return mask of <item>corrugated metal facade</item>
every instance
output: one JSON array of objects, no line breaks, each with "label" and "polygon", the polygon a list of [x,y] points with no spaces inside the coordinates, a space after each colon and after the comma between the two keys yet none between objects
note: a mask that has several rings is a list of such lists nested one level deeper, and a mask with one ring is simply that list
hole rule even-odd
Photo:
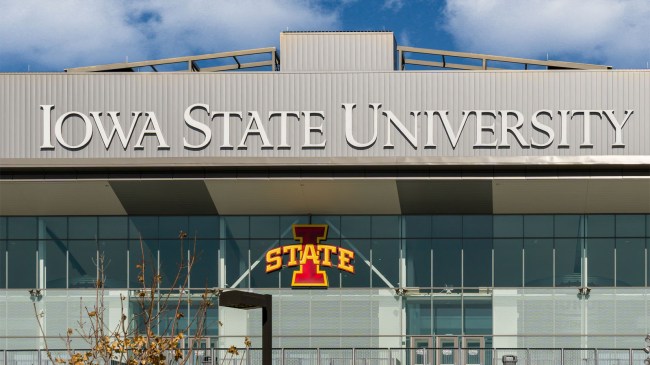
[{"label": "corrugated metal facade", "polygon": [[[650,145],[645,142],[650,134],[650,73],[642,71],[488,71],[480,72],[269,73],[173,74],[0,74],[0,163],[7,166],[20,166],[29,158],[32,165],[49,158],[48,166],[85,161],[100,165],[113,158],[129,158],[120,164],[155,165],[175,164],[202,165],[358,164],[369,165],[396,164],[601,163],[650,163]],[[525,116],[521,133],[528,142],[546,140],[546,136],[531,127],[531,115],[542,109],[551,111],[553,118],[541,117],[542,122],[555,130],[555,141],[547,148],[525,148],[509,133],[510,148],[475,148],[477,129],[475,116],[470,116],[454,149],[439,118],[434,119],[433,138],[436,148],[425,148],[428,130],[425,110],[448,110],[450,124],[457,130],[464,110],[518,110]],[[157,149],[156,137],[145,136],[144,149],[136,150],[134,146],[145,124],[143,115],[138,121],[127,149],[123,149],[116,137],[107,151],[92,119],[93,137],[88,145],[78,150],[67,150],[54,139],[55,120],[63,114],[72,111],[85,113],[101,111],[105,129],[113,128],[107,112],[116,110],[126,132],[132,124],[132,112],[154,112],[170,150]],[[591,122],[593,148],[583,148],[583,116],[576,116],[569,120],[567,131],[569,148],[558,148],[561,132],[559,110],[614,110],[618,121],[622,123],[626,109],[634,112],[621,132],[625,148],[614,147],[614,129],[606,117],[593,116]],[[196,145],[203,139],[203,135],[187,126],[183,119],[185,108],[196,103],[208,104],[210,111],[237,111],[243,113],[243,121],[233,117],[230,127],[232,149],[221,148],[223,140],[223,117],[210,118],[205,111],[195,110],[191,116],[211,127],[213,140],[205,149],[195,150],[183,149],[183,138]],[[323,134],[311,133],[313,143],[326,142],[326,148],[304,148],[304,116],[289,118],[287,124],[287,149],[280,148],[280,124],[277,116],[269,121],[270,111],[320,111],[324,117],[312,116],[312,126],[323,125]],[[346,140],[344,103],[356,103],[353,113],[353,135],[358,142],[370,141],[373,129],[373,112],[369,103],[380,103],[377,143],[366,149],[353,148]],[[249,135],[246,149],[237,148],[250,117],[246,114],[253,111],[259,112],[261,124],[268,134],[273,148],[263,149],[259,135]],[[414,133],[412,111],[419,111],[416,149],[380,114],[388,109]],[[83,121],[75,117],[64,123],[62,133],[69,144],[77,144],[84,139]],[[43,150],[43,112],[40,105],[53,105],[51,135],[54,150]],[[483,132],[484,141],[500,140],[501,131],[500,116],[486,117],[483,124],[495,124],[496,133]],[[388,129],[395,148],[385,148]]]}]

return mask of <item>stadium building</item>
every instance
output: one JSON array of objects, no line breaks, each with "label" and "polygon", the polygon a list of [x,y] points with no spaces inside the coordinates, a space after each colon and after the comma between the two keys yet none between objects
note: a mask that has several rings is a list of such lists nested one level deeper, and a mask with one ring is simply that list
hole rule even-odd
[{"label": "stadium building", "polygon": [[[0,73],[0,339],[0,364],[19,363],[13,350],[33,350],[44,346],[35,317],[41,317],[52,347],[63,346],[59,336],[75,324],[84,305],[94,300],[98,257],[105,257],[106,291],[110,322],[120,317],[120,295],[134,297],[139,287],[136,265],[143,253],[161,269],[163,287],[171,287],[181,257],[192,256],[189,243],[196,243],[197,261],[189,275],[188,291],[200,293],[206,288],[242,290],[273,295],[273,341],[277,356],[303,364],[346,359],[355,363],[446,364],[488,364],[504,354],[515,354],[528,363],[613,363],[614,359],[639,363],[650,322],[648,247],[650,243],[650,73],[646,70],[613,70],[608,66],[535,60],[397,46],[392,32],[285,32],[280,35],[280,47],[79,68],[57,73]],[[206,347],[226,347],[252,334],[254,347],[260,345],[261,312],[215,307],[208,312]],[[184,247],[179,246],[179,231],[189,233]],[[196,308],[187,303],[188,318]]]}]

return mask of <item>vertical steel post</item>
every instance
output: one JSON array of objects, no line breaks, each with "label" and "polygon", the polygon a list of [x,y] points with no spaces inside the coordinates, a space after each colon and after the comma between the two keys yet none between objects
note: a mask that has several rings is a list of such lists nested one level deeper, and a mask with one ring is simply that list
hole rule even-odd
[{"label": "vertical steel post", "polygon": [[530,365],[530,352],[529,348],[526,348],[526,365]]},{"label": "vertical steel post", "polygon": [[352,365],[356,365],[356,348],[353,348],[352,351]]},{"label": "vertical steel post", "polygon": [[598,365],[598,350],[596,349],[594,349],[594,364],[597,365]]},{"label": "vertical steel post", "polygon": [[285,348],[282,348],[281,351],[281,365],[284,365],[285,361]]},{"label": "vertical steel post", "polygon": [[392,360],[392,350],[389,346],[388,351],[388,361],[389,359],[388,364],[391,365],[392,365],[393,361]]},{"label": "vertical steel post", "polygon": [[321,361],[320,348],[317,348],[317,365],[320,365],[321,363]]},{"label": "vertical steel post", "polygon": [[564,365],[565,353],[564,348],[562,348],[561,351],[561,361],[560,365]]},{"label": "vertical steel post", "polygon": [[262,331],[263,335],[262,344],[262,365],[272,365],[272,318],[271,320],[272,312],[272,302],[271,295],[267,297],[266,305],[262,309],[263,313],[263,327]]},{"label": "vertical steel post", "polygon": [[633,350],[631,347],[629,350],[629,365],[633,365]]}]

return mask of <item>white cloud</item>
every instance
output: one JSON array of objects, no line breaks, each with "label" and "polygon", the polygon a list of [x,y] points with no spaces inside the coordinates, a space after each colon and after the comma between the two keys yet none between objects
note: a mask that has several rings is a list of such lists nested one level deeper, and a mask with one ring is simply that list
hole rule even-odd
[{"label": "white cloud", "polygon": [[646,68],[646,62],[650,60],[650,0],[577,0],[573,1],[559,0],[447,0],[445,11],[446,28],[463,51],[489,53],[525,57],[545,58],[548,52],[550,58],[569,61],[598,62],[612,65],[618,68]]},{"label": "white cloud", "polygon": [[280,32],[288,27],[292,30],[324,30],[338,27],[338,14],[332,11],[328,12],[318,6],[315,0],[267,0],[263,1],[245,0],[234,1],[220,0],[157,1],[151,0],[134,1],[126,0],[58,0],[54,2],[44,2],[40,0],[0,0],[0,69],[26,70],[29,63],[32,70],[43,70],[60,71],[62,68],[124,61],[127,55],[130,61],[241,49],[273,46],[278,43]]},{"label": "white cloud", "polygon": [[399,11],[404,5],[404,0],[384,0],[383,8],[395,11]]}]

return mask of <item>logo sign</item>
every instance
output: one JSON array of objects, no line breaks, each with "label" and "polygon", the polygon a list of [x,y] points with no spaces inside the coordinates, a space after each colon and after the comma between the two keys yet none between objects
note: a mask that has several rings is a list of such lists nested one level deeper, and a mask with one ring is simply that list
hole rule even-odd
[{"label": "logo sign", "polygon": [[329,287],[328,275],[321,267],[335,267],[340,270],[354,274],[354,267],[352,263],[355,257],[354,251],[337,246],[320,243],[327,238],[328,225],[293,225],[293,237],[299,244],[288,245],[270,249],[266,254],[266,272],[270,273],[279,270],[285,265],[289,267],[297,267],[292,276],[292,287]]}]

